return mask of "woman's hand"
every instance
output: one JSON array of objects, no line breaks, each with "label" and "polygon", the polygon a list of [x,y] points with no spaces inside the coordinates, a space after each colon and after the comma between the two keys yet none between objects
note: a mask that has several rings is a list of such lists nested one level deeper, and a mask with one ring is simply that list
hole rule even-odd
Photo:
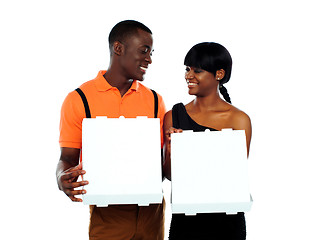
[{"label": "woman's hand", "polygon": [[174,133],[180,133],[184,131],[181,129],[177,129],[173,127],[171,127],[165,132],[166,138],[167,141],[168,139],[170,143],[171,139],[171,134]]}]

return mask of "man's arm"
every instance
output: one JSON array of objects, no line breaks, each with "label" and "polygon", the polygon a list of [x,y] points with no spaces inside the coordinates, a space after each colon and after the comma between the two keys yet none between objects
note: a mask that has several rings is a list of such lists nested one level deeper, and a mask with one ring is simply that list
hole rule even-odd
[{"label": "man's arm", "polygon": [[78,177],[85,174],[85,170],[82,170],[82,165],[79,161],[80,155],[80,149],[74,148],[61,148],[61,154],[60,159],[57,165],[56,174],[57,181],[59,189],[65,193],[72,201],[78,202],[82,202],[82,199],[75,197],[75,195],[81,195],[87,192],[84,190],[76,190],[74,189],[88,184],[88,181],[77,181]]}]

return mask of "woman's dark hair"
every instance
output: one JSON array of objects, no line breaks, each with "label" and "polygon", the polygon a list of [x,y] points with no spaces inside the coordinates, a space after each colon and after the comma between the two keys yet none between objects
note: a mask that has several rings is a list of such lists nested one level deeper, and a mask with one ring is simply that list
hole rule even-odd
[{"label": "woman's dark hair", "polygon": [[224,98],[227,102],[231,103],[229,95],[226,88],[222,85],[229,81],[231,75],[232,65],[232,59],[230,54],[226,48],[221,45],[217,43],[211,42],[205,42],[194,45],[189,51],[185,57],[184,65],[188,66],[202,69],[207,71],[215,75],[217,70],[223,69],[225,72],[225,76],[220,80],[219,85],[219,89]]}]

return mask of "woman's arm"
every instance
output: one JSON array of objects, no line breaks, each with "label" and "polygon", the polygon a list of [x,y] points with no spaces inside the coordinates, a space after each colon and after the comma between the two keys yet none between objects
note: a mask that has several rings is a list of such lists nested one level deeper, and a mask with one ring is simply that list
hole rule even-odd
[{"label": "woman's arm", "polygon": [[171,180],[171,161],[170,157],[171,147],[171,138],[170,134],[171,134],[169,130],[172,128],[172,112],[171,110],[167,112],[164,117],[163,128],[164,145],[163,150],[163,170],[164,174],[167,178],[167,179]]},{"label": "woman's arm", "polygon": [[183,131],[182,129],[177,129],[173,128],[172,113],[172,109],[165,114],[163,126],[164,136],[164,145],[163,164],[163,169],[164,175],[165,177],[166,175],[167,179],[171,180],[171,159],[170,155],[171,151],[171,134],[174,133],[179,133]]},{"label": "woman's arm", "polygon": [[245,130],[246,135],[247,151],[247,156],[249,156],[250,144],[251,143],[252,131],[251,121],[248,115],[245,113],[241,111],[238,111],[235,115],[233,119],[233,129],[236,130]]}]

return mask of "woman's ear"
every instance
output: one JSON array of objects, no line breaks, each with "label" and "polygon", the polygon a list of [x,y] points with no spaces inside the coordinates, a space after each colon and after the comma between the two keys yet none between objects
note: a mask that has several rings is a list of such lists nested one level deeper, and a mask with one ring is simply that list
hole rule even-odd
[{"label": "woman's ear", "polygon": [[118,41],[115,41],[113,44],[113,53],[120,56],[120,54],[121,56],[124,50],[124,47],[122,43]]},{"label": "woman's ear", "polygon": [[216,76],[215,77],[217,81],[219,81],[223,79],[225,75],[225,70],[221,69],[216,71]]}]

